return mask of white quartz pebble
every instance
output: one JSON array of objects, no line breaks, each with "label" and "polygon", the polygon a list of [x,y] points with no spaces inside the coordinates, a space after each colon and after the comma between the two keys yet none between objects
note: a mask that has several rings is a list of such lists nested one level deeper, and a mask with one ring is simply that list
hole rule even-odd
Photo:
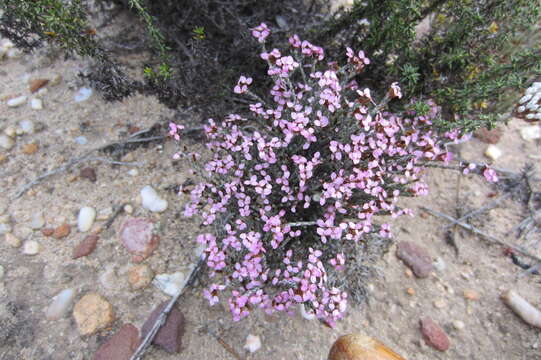
[{"label": "white quartz pebble", "polygon": [[13,98],[7,101],[8,108],[9,107],[17,107],[22,105],[26,103],[27,101],[27,97],[25,96],[18,96],[20,97]]},{"label": "white quartz pebble", "polygon": [[84,207],[80,209],[77,222],[79,231],[82,232],[86,232],[90,230],[94,222],[96,215],[96,210],[91,207]]},{"label": "white quartz pebble", "polygon": [[168,206],[168,202],[164,199],[160,198],[157,193],[151,186],[147,185],[142,189],[140,193],[142,200],[142,205],[144,208],[153,212],[162,212],[166,210]]},{"label": "white quartz pebble", "polygon": [[47,320],[57,320],[65,316],[68,312],[70,306],[74,299],[76,294],[74,289],[69,288],[62,291],[55,296],[53,298],[51,303],[46,310],[45,315]]}]

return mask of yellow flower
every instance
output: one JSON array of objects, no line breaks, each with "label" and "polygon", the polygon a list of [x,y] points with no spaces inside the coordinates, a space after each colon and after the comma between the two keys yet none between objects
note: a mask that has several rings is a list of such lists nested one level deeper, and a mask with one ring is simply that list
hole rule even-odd
[{"label": "yellow flower", "polygon": [[493,34],[497,32],[498,32],[499,28],[498,24],[497,23],[493,21],[488,28],[489,32]]}]

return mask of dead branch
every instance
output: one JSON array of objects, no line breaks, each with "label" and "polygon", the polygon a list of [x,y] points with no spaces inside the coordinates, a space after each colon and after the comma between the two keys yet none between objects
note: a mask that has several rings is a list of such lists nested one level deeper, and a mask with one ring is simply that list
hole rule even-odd
[{"label": "dead branch", "polygon": [[420,209],[434,216],[437,216],[445,219],[449,221],[454,222],[458,225],[482,237],[490,242],[498,244],[511,249],[523,255],[533,259],[541,263],[541,258],[537,256],[530,253],[526,250],[520,246],[507,243],[497,238],[478,229],[471,225],[462,222],[450,216],[428,208],[424,207],[420,207]]},{"label": "dead branch", "polygon": [[442,229],[447,230],[459,222],[466,220],[469,218],[476,216],[485,212],[495,207],[502,201],[510,197],[513,194],[510,192],[501,196],[485,205],[480,208],[467,213],[463,216],[457,219],[458,220],[454,220],[449,224],[447,225]]}]

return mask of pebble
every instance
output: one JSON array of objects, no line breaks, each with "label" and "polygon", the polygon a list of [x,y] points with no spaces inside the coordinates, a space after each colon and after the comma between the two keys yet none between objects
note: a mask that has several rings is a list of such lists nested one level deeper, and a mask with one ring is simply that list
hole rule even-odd
[{"label": "pebble", "polygon": [[114,265],[111,265],[107,266],[105,271],[99,276],[99,280],[102,286],[107,289],[114,289],[118,287],[118,278],[115,271]]},{"label": "pebble", "polygon": [[29,240],[25,242],[23,246],[23,253],[26,255],[35,255],[39,253],[41,247],[39,243],[36,241],[33,240]]},{"label": "pebble", "polygon": [[411,296],[415,295],[415,290],[412,288],[407,288],[406,291],[407,294]]},{"label": "pebble", "polygon": [[442,309],[446,307],[447,305],[447,304],[444,299],[438,299],[434,301],[434,306],[439,309]]},{"label": "pebble", "polygon": [[80,172],[80,177],[85,178],[89,180],[94,183],[95,182],[97,181],[97,178],[95,169],[90,167],[85,167],[87,168],[83,168]]},{"label": "pebble", "polygon": [[534,126],[529,126],[521,128],[520,133],[523,140],[528,141],[533,141],[541,138],[541,127],[537,125],[532,125]]},{"label": "pebble", "polygon": [[84,88],[80,88],[74,96],[75,103],[76,102],[82,102],[88,100],[92,94],[92,89],[83,87]]},{"label": "pebble", "polygon": [[22,241],[17,237],[14,235],[10,233],[6,233],[5,236],[5,242],[10,246],[14,248],[18,248],[22,245]]},{"label": "pebble", "polygon": [[453,327],[457,330],[461,330],[465,328],[465,325],[463,321],[458,320],[454,320],[452,323]]},{"label": "pebble", "polygon": [[33,134],[35,131],[35,127],[34,123],[30,120],[24,120],[19,123],[19,127],[23,133],[28,134]]},{"label": "pebble", "polygon": [[53,233],[53,237],[54,237],[57,239],[61,239],[68,236],[70,234],[71,230],[71,228],[69,224],[65,223],[56,228]]},{"label": "pebble", "polygon": [[6,223],[0,223],[0,235],[2,235],[12,231],[12,228],[10,224]]},{"label": "pebble", "polygon": [[125,205],[123,210],[128,214],[132,214],[134,209],[133,208],[130,204],[127,204]]},{"label": "pebble", "polygon": [[153,212],[162,212],[166,210],[168,206],[168,202],[164,199],[160,198],[158,194],[151,186],[147,185],[142,189],[140,193],[142,200],[142,206],[146,209]]},{"label": "pebble", "polygon": [[440,272],[444,272],[446,268],[446,264],[444,260],[440,257],[437,257],[433,262],[434,268]]},{"label": "pebble", "polygon": [[4,129],[4,134],[11,138],[13,138],[17,135],[16,128],[12,126],[9,126]]},{"label": "pebble", "polygon": [[22,105],[26,103],[27,101],[27,97],[23,95],[23,96],[16,97],[11,99],[7,101],[7,106],[10,107],[17,107]]},{"label": "pebble", "polygon": [[45,316],[47,320],[57,320],[64,317],[69,311],[69,309],[75,297],[76,293],[74,289],[69,288],[62,291],[52,298],[51,304],[48,307],[45,312]]},{"label": "pebble", "polygon": [[128,271],[128,280],[133,289],[140,289],[144,288],[149,285],[152,281],[154,274],[152,270],[148,265],[144,264],[140,264],[131,267]]},{"label": "pebble", "polygon": [[86,137],[84,136],[78,136],[80,137],[76,137],[74,140],[77,144],[82,145],[86,145],[88,141]]},{"label": "pebble", "polygon": [[418,278],[424,278],[428,277],[433,268],[432,262],[430,257],[426,249],[414,243],[406,241],[400,241],[397,245],[396,255],[409,267]]},{"label": "pebble", "polygon": [[34,230],[38,230],[42,228],[45,224],[45,220],[42,214],[40,213],[34,213],[34,214],[32,217],[30,224],[30,228]]},{"label": "pebble", "polygon": [[23,154],[27,155],[31,155],[35,153],[39,150],[39,145],[35,143],[30,143],[23,146],[22,149]]},{"label": "pebble", "polygon": [[474,290],[470,289],[467,289],[463,291],[463,295],[465,299],[473,301],[476,301],[480,299],[480,297],[479,293]]},{"label": "pebble", "polygon": [[51,236],[55,233],[55,229],[50,228],[46,228],[41,230],[42,235],[43,235],[47,237]]},{"label": "pebble", "polygon": [[449,349],[450,345],[450,341],[447,335],[443,329],[435,322],[429,317],[426,317],[420,320],[421,331],[426,342],[431,346],[436,349],[440,351],[445,351]]},{"label": "pebble", "polygon": [[[156,335],[152,342],[152,343],[161,347],[169,353],[179,353],[181,348],[182,338],[185,331],[185,320],[183,314],[175,307],[173,307],[165,322]],[[165,302],[155,308],[147,320],[146,320],[141,329],[141,335],[143,339],[153,326],[156,320],[165,307],[169,304]]]},{"label": "pebble", "polygon": [[111,325],[114,320],[114,314],[112,305],[98,293],[88,293],[77,302],[74,307],[73,314],[78,327],[79,333],[84,336],[93,334],[99,330],[103,329]]},{"label": "pebble", "polygon": [[174,296],[181,291],[184,286],[185,282],[185,276],[183,272],[176,272],[171,274],[160,274],[156,276],[152,282],[154,286],[166,294],[170,296]]},{"label": "pebble", "polygon": [[39,90],[36,95],[37,97],[42,98],[48,93],[48,89],[47,88],[43,88]]},{"label": "pebble", "polygon": [[495,161],[500,158],[503,154],[503,153],[497,146],[490,144],[486,149],[484,153],[485,156],[494,161]]},{"label": "pebble", "polygon": [[119,238],[124,247],[133,255],[132,261],[136,262],[140,262],[147,258],[156,249],[159,244],[159,237],[154,232],[154,223],[151,219],[143,218],[128,218],[121,225],[119,233]]},{"label": "pebble", "polygon": [[30,102],[32,110],[42,110],[43,108],[43,102],[41,99],[37,98],[32,98]]},{"label": "pebble", "polygon": [[130,170],[129,169],[128,174],[131,176],[137,176],[139,173],[137,169],[135,168],[134,168]]},{"label": "pebble", "polygon": [[9,136],[5,135],[1,134],[3,135],[0,135],[0,147],[4,149],[9,150],[14,146],[14,142]]},{"label": "pebble", "polygon": [[0,280],[4,277],[5,273],[5,270],[3,265],[0,265]]},{"label": "pebble", "polygon": [[98,213],[96,219],[99,220],[108,220],[109,218],[113,213],[113,208],[111,207],[107,207],[98,211]]},{"label": "pebble", "polygon": [[138,347],[140,342],[139,335],[139,330],[132,324],[129,323],[124,325],[112,336],[104,343],[100,346],[94,355],[94,360],[129,360]]},{"label": "pebble", "polygon": [[245,345],[242,347],[251,353],[255,352],[261,348],[261,341],[260,337],[255,335],[249,334],[246,339]]},{"label": "pebble", "polygon": [[48,79],[40,78],[36,79],[32,79],[29,83],[29,88],[31,93],[35,93],[47,84],[49,81]]},{"label": "pebble", "polygon": [[62,80],[62,76],[59,74],[55,74],[52,78],[49,83],[50,86],[55,86],[59,84]]},{"label": "pebble", "polygon": [[94,208],[90,207],[84,207],[80,209],[77,221],[78,226],[78,230],[81,232],[86,232],[90,230],[94,222],[96,216],[96,212]]},{"label": "pebble", "polygon": [[78,244],[73,250],[72,259],[75,259],[86,256],[92,253],[95,249],[97,245],[98,239],[99,241],[99,236],[94,234],[90,234],[92,235],[87,235],[83,240],[83,241]]}]

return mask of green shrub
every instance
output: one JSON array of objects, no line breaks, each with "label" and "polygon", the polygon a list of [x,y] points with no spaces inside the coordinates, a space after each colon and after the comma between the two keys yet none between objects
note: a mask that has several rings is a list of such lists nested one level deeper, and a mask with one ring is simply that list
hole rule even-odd
[{"label": "green shrub", "polygon": [[[541,41],[531,41],[539,36],[539,29],[534,26],[539,23],[541,2],[528,0],[369,0],[355,2],[350,11],[337,13],[321,30],[316,30],[320,39],[339,45],[345,43],[352,47],[363,49],[376,65],[372,66],[362,80],[372,84],[387,83],[398,80],[402,87],[407,101],[414,97],[432,97],[443,107],[445,116],[440,125],[447,128],[461,127],[469,131],[481,126],[491,126],[505,114],[516,99],[516,91],[525,88],[535,75],[541,75]],[[423,20],[430,21],[431,25],[427,33],[419,39],[416,29]]]}]

